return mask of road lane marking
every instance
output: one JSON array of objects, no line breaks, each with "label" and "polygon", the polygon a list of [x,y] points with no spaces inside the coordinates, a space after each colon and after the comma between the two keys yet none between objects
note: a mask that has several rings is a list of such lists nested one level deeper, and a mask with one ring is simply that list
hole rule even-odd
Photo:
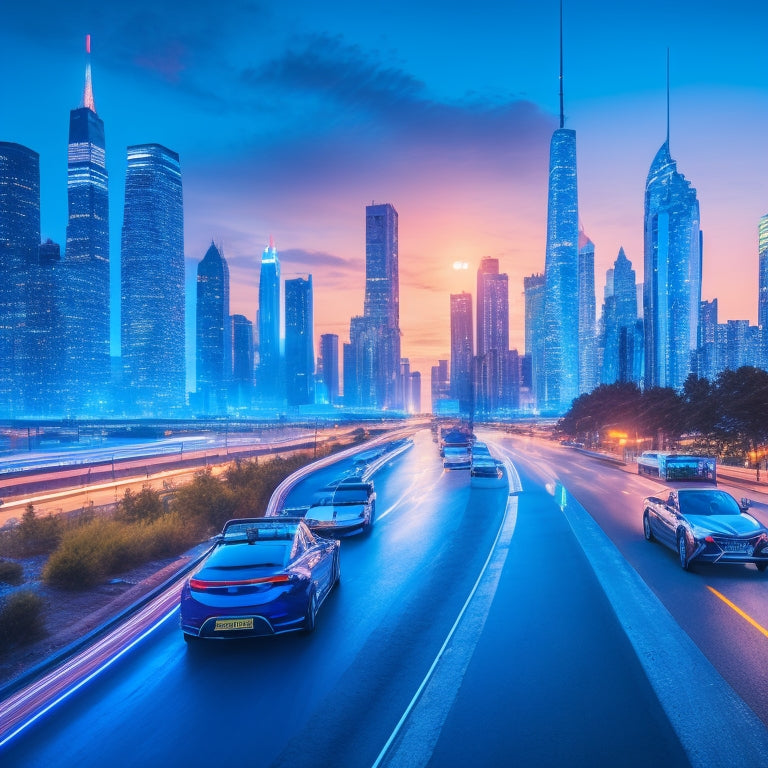
[{"label": "road lane marking", "polygon": [[712,587],[707,585],[707,589],[727,605],[745,620],[766,637],[768,637],[768,630],[750,616],[722,594]]},{"label": "road lane marking", "polygon": [[[510,492],[499,529],[480,573],[461,610],[425,676],[371,768],[379,768],[386,759],[386,765],[423,765],[428,762],[454,700],[482,630],[499,581],[516,523],[518,498],[512,494],[513,486],[519,491],[519,478],[508,458],[505,462],[510,484]],[[458,629],[469,637],[459,645],[463,648],[471,648],[470,652],[444,655]],[[392,746],[418,704],[419,716],[413,718],[396,750],[390,754]],[[475,620],[462,623],[463,619],[471,604]],[[484,578],[488,570],[489,578]],[[479,599],[473,601],[477,593]]]}]

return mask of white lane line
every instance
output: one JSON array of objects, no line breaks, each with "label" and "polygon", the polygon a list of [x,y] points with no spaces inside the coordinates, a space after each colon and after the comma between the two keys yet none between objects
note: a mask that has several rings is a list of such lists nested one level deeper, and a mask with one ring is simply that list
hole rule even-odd
[{"label": "white lane line", "polygon": [[657,696],[691,763],[692,768],[768,766],[768,729],[719,673],[594,520],[570,494],[565,494],[566,502],[561,508],[597,577],[638,657]]},{"label": "white lane line", "polygon": [[[485,623],[500,578],[516,523],[518,498],[512,495],[513,482],[519,491],[519,476],[509,460],[505,460],[510,486],[510,493],[500,527],[481,571],[470,593],[424,678],[371,768],[379,768],[385,759],[388,766],[423,766],[428,762],[454,700]],[[402,736],[395,750],[389,751],[402,730]],[[450,643],[452,653],[444,654]]]},{"label": "white lane line", "polygon": [[[425,489],[423,487],[417,498],[414,500],[413,492],[413,488],[417,486],[421,475],[416,477],[407,490],[382,513],[376,515],[376,520],[379,521],[387,516],[403,503],[407,498],[412,502],[426,496],[434,489],[442,475],[430,486]],[[425,472],[421,474],[426,474],[426,470]]]}]

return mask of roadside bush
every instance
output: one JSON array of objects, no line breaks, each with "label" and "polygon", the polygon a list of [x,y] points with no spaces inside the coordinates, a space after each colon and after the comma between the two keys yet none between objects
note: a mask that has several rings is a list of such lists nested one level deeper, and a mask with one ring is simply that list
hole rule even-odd
[{"label": "roadside bush", "polygon": [[117,520],[96,520],[67,532],[58,547],[51,555],[43,571],[43,578],[48,584],[66,589],[84,589],[95,585],[106,576],[123,572],[155,558],[171,556],[180,553],[200,539],[194,530],[187,526],[178,514],[171,513],[152,523],[129,523]]},{"label": "roadside bush", "polygon": [[129,522],[149,522],[157,520],[163,515],[164,509],[159,492],[150,488],[146,488],[134,494],[130,489],[126,490],[122,499],[118,504],[117,517]]},{"label": "roadside bush", "polygon": [[18,562],[7,560],[0,560],[0,583],[16,586],[22,584],[24,580],[23,571],[23,566]]},{"label": "roadside bush", "polygon": [[20,590],[13,593],[0,602],[0,650],[7,650],[17,645],[31,643],[44,635],[45,629],[43,614],[43,601],[40,596],[29,590]]}]

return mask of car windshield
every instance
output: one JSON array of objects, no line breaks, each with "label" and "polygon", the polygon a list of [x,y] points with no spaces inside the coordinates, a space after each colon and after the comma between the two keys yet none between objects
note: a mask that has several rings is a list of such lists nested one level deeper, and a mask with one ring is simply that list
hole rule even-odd
[{"label": "car windshield", "polygon": [[735,499],[727,493],[720,491],[707,491],[703,492],[691,491],[680,491],[678,495],[680,508],[680,512],[685,515],[739,515],[741,511]]},{"label": "car windshield", "polygon": [[288,560],[293,541],[262,541],[251,544],[242,542],[232,543],[225,543],[216,548],[204,565],[208,568],[220,568],[224,569],[266,566],[275,566],[284,567]]}]

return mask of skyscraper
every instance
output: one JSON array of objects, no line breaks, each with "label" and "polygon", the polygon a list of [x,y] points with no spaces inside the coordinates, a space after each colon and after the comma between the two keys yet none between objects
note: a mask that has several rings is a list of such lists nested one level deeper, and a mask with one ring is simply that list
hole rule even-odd
[{"label": "skyscraper", "polygon": [[610,384],[617,382],[639,381],[639,371],[634,363],[639,350],[636,334],[638,316],[637,305],[636,275],[623,249],[621,247],[613,267],[607,274],[602,323],[602,366],[600,379],[601,383]]},{"label": "skyscraper", "polygon": [[701,296],[702,245],[699,208],[696,191],[678,170],[669,150],[669,108],[667,108],[667,136],[652,162],[646,181],[644,229],[644,292],[643,297],[645,341],[645,386],[681,388],[690,371],[692,354],[696,350]]},{"label": "skyscraper", "polygon": [[594,244],[582,229],[579,233],[578,294],[578,308],[579,312],[578,333],[579,389],[579,394],[589,393],[597,386],[598,380],[595,287],[594,271],[595,249]]},{"label": "skyscraper", "polygon": [[768,213],[759,220],[758,235],[759,273],[758,302],[758,323],[760,339],[760,366],[768,370]]},{"label": "skyscraper", "polygon": [[28,417],[47,418],[58,417],[62,414],[61,377],[63,358],[61,345],[62,331],[62,304],[60,294],[60,271],[61,267],[60,246],[49,239],[40,245],[36,261],[28,267],[25,330],[25,364],[23,368],[24,386],[24,414]]},{"label": "skyscraper", "polygon": [[550,147],[546,256],[545,263],[545,288],[543,350],[543,379],[542,400],[538,404],[540,411],[555,413],[565,412],[578,394],[579,360],[578,352],[579,332],[578,250],[579,234],[575,131],[564,128],[562,18],[561,12],[560,33],[560,126],[553,134]]},{"label": "skyscraper", "polygon": [[229,402],[236,408],[247,409],[252,405],[254,376],[254,349],[253,324],[244,315],[236,314],[231,317],[232,339],[233,350],[232,355],[232,395]]},{"label": "skyscraper", "polygon": [[221,415],[227,412],[227,394],[232,372],[229,302],[229,269],[224,257],[213,242],[197,267],[196,343],[196,405],[204,414]]},{"label": "skyscraper", "polygon": [[178,154],[158,144],[128,146],[121,260],[121,338],[123,377],[128,414],[140,416],[177,416],[185,404],[186,375],[185,356],[185,301],[182,181]]},{"label": "skyscraper", "polygon": [[67,401],[67,410],[70,415],[102,413],[107,407],[111,374],[110,353],[110,278],[109,255],[108,178],[106,166],[104,124],[96,112],[91,79],[89,34],[86,39],[86,77],[81,106],[70,113],[68,156],[68,215],[64,272],[66,325],[65,346]]},{"label": "skyscraper", "polygon": [[399,279],[398,248],[398,213],[391,204],[373,204],[366,207],[366,283],[364,307],[364,316],[375,331],[373,370],[375,391],[375,401],[362,404],[380,408],[399,409],[403,407],[400,377]]},{"label": "skyscraper", "polygon": [[285,281],[285,360],[287,401],[289,405],[297,406],[314,403],[314,333],[312,275],[305,278],[301,277]]},{"label": "skyscraper", "polygon": [[23,389],[31,354],[25,330],[27,307],[26,303],[29,271],[32,265],[36,264],[40,242],[40,188],[39,155],[32,150],[16,143],[0,142],[0,416],[7,417],[24,415]]},{"label": "skyscraper", "polygon": [[260,272],[258,320],[259,354],[259,362],[256,380],[257,391],[262,402],[273,402],[282,400],[283,392],[281,373],[282,369],[280,349],[280,264],[273,238],[270,237],[269,246],[263,250]]},{"label": "skyscraper", "polygon": [[323,379],[325,386],[329,403],[334,404],[338,402],[339,398],[339,338],[337,334],[322,334],[320,338]]},{"label": "skyscraper", "polygon": [[471,414],[474,408],[472,383],[473,379],[473,347],[472,298],[470,293],[450,294],[450,320],[451,342],[450,377],[450,397],[459,402],[459,408],[462,413]]}]

